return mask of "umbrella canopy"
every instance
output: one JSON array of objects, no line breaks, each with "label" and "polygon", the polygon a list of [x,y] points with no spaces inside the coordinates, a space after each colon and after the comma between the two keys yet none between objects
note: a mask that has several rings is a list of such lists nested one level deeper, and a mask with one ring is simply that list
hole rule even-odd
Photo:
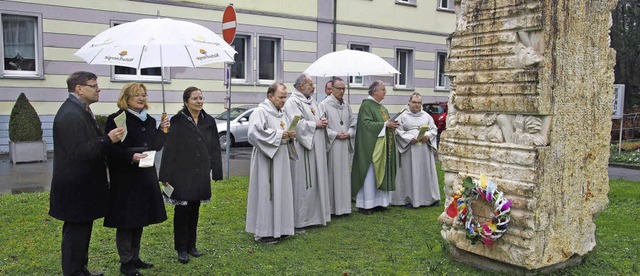
[{"label": "umbrella canopy", "polygon": [[399,74],[400,72],[379,56],[368,52],[352,50],[347,49],[326,54],[310,65],[304,72],[311,76],[327,77],[334,76],[358,76]]},{"label": "umbrella canopy", "polygon": [[217,62],[233,62],[236,51],[221,38],[212,31],[198,24],[165,18],[143,19],[132,22],[121,24],[104,31],[92,39],[74,54],[90,64],[117,65],[139,69],[144,68],[169,66],[182,67],[196,67]]}]

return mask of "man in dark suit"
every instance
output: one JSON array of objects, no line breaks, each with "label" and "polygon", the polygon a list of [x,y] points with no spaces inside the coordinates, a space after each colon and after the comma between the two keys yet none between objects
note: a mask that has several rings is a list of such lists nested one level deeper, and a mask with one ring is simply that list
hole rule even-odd
[{"label": "man in dark suit", "polygon": [[53,171],[50,196],[50,215],[55,218],[64,221],[62,232],[62,269],[64,275],[103,275],[93,274],[87,269],[89,244],[94,220],[105,216],[107,211],[108,193],[105,158],[105,153],[113,144],[121,139],[124,132],[124,128],[115,128],[105,136],[98,127],[89,105],[99,100],[99,89],[96,75],[89,72],[80,71],[70,75],[67,80],[69,96],[59,109],[54,119],[53,128],[54,156]]}]

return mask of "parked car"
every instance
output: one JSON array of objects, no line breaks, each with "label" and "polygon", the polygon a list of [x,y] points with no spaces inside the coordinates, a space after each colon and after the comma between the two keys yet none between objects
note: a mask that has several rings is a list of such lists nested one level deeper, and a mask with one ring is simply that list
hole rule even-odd
[{"label": "parked car", "polygon": [[423,103],[423,110],[431,115],[434,121],[434,122],[438,129],[438,137],[442,131],[446,129],[446,120],[448,108],[447,102],[435,102],[433,103]]},{"label": "parked car", "polygon": [[230,145],[232,146],[237,143],[248,142],[248,121],[250,116],[257,105],[243,105],[245,106],[234,107],[214,117],[216,121],[219,135],[219,141],[222,149],[226,149],[227,136],[229,132],[227,130],[227,118],[230,117]]}]

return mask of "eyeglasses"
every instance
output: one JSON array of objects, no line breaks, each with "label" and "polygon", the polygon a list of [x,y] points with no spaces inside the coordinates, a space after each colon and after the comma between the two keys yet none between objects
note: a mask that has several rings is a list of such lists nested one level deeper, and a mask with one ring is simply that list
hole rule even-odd
[{"label": "eyeglasses", "polygon": [[79,85],[86,86],[93,88],[95,90],[97,90],[99,87],[99,85],[97,84],[92,85],[86,84],[81,84]]},{"label": "eyeglasses", "polygon": [[145,93],[141,94],[134,94],[130,96],[135,97],[143,97],[143,98],[147,97],[147,94],[143,94]]}]

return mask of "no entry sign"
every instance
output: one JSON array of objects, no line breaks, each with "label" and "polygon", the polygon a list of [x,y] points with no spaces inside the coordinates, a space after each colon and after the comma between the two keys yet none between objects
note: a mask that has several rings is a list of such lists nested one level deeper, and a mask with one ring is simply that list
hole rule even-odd
[{"label": "no entry sign", "polygon": [[235,10],[232,5],[228,5],[230,6],[227,6],[224,12],[222,22],[222,31],[223,37],[226,42],[230,44],[232,43],[235,37],[236,31],[236,14]]}]

